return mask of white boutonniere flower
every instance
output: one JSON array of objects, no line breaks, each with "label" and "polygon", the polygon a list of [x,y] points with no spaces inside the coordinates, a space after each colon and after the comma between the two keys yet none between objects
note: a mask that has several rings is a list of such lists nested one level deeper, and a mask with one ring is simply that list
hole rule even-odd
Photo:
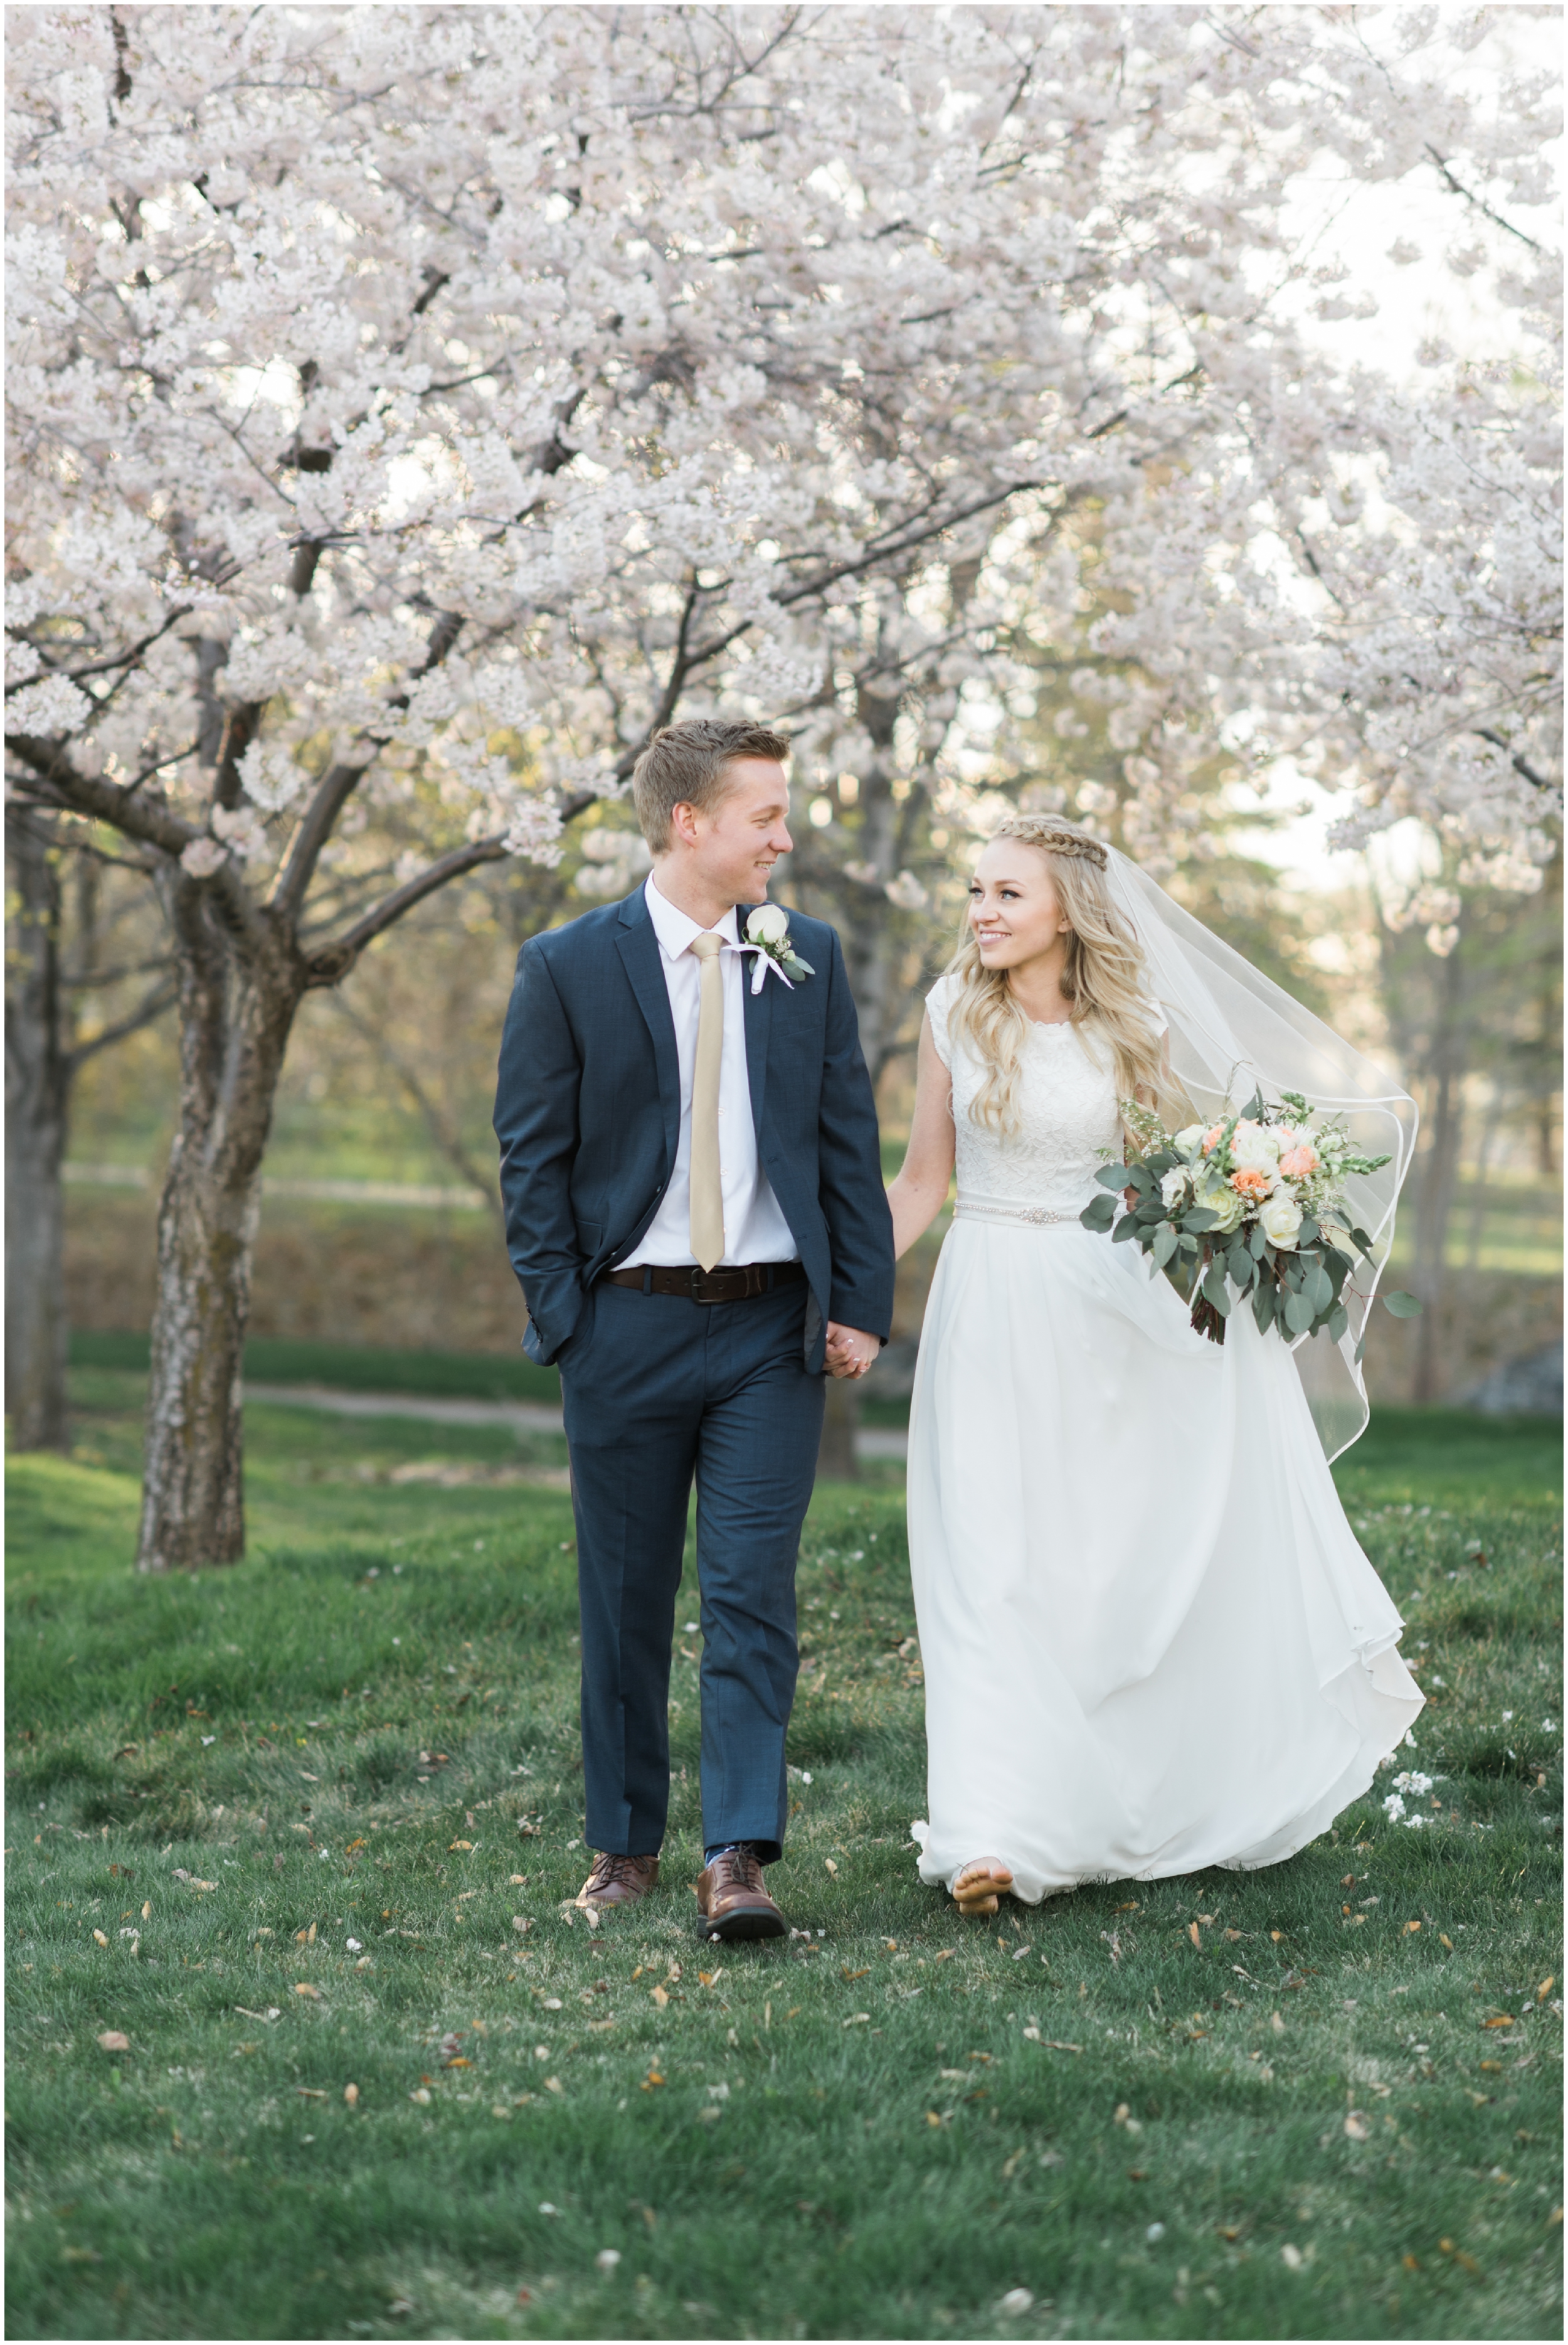
[{"label": "white boutonniere flower", "polygon": [[754,996],[761,992],[770,965],[791,990],[794,982],[814,974],[814,969],[794,951],[789,937],[788,916],[783,908],[774,904],[764,904],[752,910],[746,920],[746,939],[738,949],[755,953],[751,989]]}]

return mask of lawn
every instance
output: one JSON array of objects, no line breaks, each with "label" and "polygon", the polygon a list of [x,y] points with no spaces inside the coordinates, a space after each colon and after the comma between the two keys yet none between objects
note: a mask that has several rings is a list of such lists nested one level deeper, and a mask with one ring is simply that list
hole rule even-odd
[{"label": "lawn", "polygon": [[661,1894],[596,1934],[562,1908],[582,1880],[572,1520],[557,1438],[255,1406],[248,1417],[251,1558],[239,1568],[153,1583],[131,1576],[139,1377],[109,1358],[76,1370],[77,1454],[12,1462],[9,1645],[10,2334],[56,2337],[1543,2337],[1559,2333],[1561,1519],[1551,1430],[1448,1416],[1382,1417],[1340,1470],[1353,1520],[1411,1620],[1406,1643],[1433,1698],[1400,1763],[1437,1778],[1401,1823],[1382,1812],[1392,1771],[1319,1843],[1272,1871],[1099,1887],[982,1928],[918,1885],[906,1828],[924,1805],[919,1675],[898,1494],[837,1485],[818,1491],[802,1554],[803,1680],[792,1731],[793,1839],[773,1883],[800,1935],[710,1955],[692,1934],[698,1835],[695,1635],[681,1629],[672,1693],[675,1799]]}]

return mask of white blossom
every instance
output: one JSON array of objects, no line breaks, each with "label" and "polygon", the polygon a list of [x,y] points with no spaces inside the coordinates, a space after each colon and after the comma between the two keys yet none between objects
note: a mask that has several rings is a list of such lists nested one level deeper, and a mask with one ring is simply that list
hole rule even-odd
[{"label": "white blossom", "polygon": [[68,735],[87,720],[93,705],[82,690],[64,677],[56,676],[26,685],[6,699],[5,729],[8,734]]},{"label": "white blossom", "polygon": [[211,809],[210,821],[213,832],[247,867],[266,864],[272,857],[266,830],[254,806],[244,806],[231,810],[217,805]]},{"label": "white blossom", "polygon": [[238,763],[241,787],[256,807],[268,813],[278,811],[292,803],[308,783],[309,776],[284,747],[252,741]]},{"label": "white blossom", "polygon": [[[1496,885],[1549,858],[1557,804],[1554,264],[1540,236],[1551,92],[1527,73],[1454,71],[1472,19],[1424,10],[1268,11],[1264,16],[1137,6],[799,10],[769,4],[725,12],[525,6],[127,10],[69,5],[14,12],[10,117],[11,617],[34,672],[8,705],[13,734],[86,738],[195,822],[227,710],[265,714],[240,772],[252,806],[279,811],[305,743],[361,767],[367,864],[400,776],[430,774],[442,822],[551,860],[567,812],[622,791],[648,726],[678,712],[750,712],[795,727],[797,766],[919,774],[983,813],[1037,678],[1011,647],[1016,629],[1056,631],[1111,709],[1126,838],[1156,870],[1195,848],[1189,777],[1245,707],[1259,763],[1293,746],[1338,793],[1345,842],[1420,812]],[[1368,307],[1327,245],[1291,249],[1293,188],[1328,176],[1460,188],[1442,269],[1486,286],[1514,323],[1492,363],[1465,366],[1434,348],[1419,392],[1340,361],[1326,336]],[[1078,514],[1093,513],[1112,616],[1081,645]],[[1149,680],[1118,699],[1102,666],[1125,657]],[[875,884],[915,898],[895,849]]]}]

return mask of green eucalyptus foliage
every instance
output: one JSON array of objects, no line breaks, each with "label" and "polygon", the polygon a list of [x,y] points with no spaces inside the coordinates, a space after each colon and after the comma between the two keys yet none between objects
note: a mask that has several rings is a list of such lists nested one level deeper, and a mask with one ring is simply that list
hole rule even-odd
[{"label": "green eucalyptus foliage", "polygon": [[[1337,1344],[1349,1330],[1345,1287],[1360,1264],[1375,1278],[1372,1238],[1356,1225],[1325,1224],[1306,1212],[1289,1244],[1272,1241],[1259,1220],[1227,1231],[1220,1213],[1200,1202],[1191,1186],[1185,1202],[1166,1203],[1163,1187],[1168,1174],[1192,1172],[1192,1150],[1179,1144],[1155,1116],[1134,1102],[1122,1102],[1128,1132],[1142,1144],[1123,1161],[1105,1166],[1096,1177],[1101,1191],[1078,1215],[1083,1226],[1117,1243],[1135,1242],[1191,1305],[1193,1328],[1223,1344],[1227,1321],[1236,1304],[1249,1302],[1259,1332],[1276,1328],[1290,1343],[1324,1332]],[[1229,1143],[1239,1123],[1265,1117],[1264,1101],[1258,1096],[1224,1121],[1213,1161],[1228,1167]],[[1412,1316],[1422,1307],[1414,1297],[1398,1291],[1382,1298],[1393,1316]],[[1347,1172],[1371,1172],[1388,1162],[1345,1152],[1340,1162]],[[1280,1104],[1305,1122],[1314,1112],[1300,1095],[1286,1093]]]}]

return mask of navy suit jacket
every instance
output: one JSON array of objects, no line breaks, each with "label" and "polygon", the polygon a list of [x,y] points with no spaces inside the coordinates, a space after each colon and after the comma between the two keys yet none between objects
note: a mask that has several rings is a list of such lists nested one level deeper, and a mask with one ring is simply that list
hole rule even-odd
[{"label": "navy suit jacket", "polygon": [[[495,1113],[509,1250],[531,1316],[522,1348],[547,1365],[572,1336],[592,1282],[635,1250],[652,1223],[674,1170],[681,1121],[679,1060],[660,948],[642,889],[529,940],[521,949],[502,1040]],[[788,989],[773,972],[753,995],[748,958],[744,1009],[747,1066],[759,1160],[795,1241],[809,1284],[805,1365],[821,1370],[828,1319],[886,1338],[891,1325],[895,1274],[891,1219],[882,1180],[877,1119],[841,946],[832,927],[791,911],[792,939],[816,973]]]}]

